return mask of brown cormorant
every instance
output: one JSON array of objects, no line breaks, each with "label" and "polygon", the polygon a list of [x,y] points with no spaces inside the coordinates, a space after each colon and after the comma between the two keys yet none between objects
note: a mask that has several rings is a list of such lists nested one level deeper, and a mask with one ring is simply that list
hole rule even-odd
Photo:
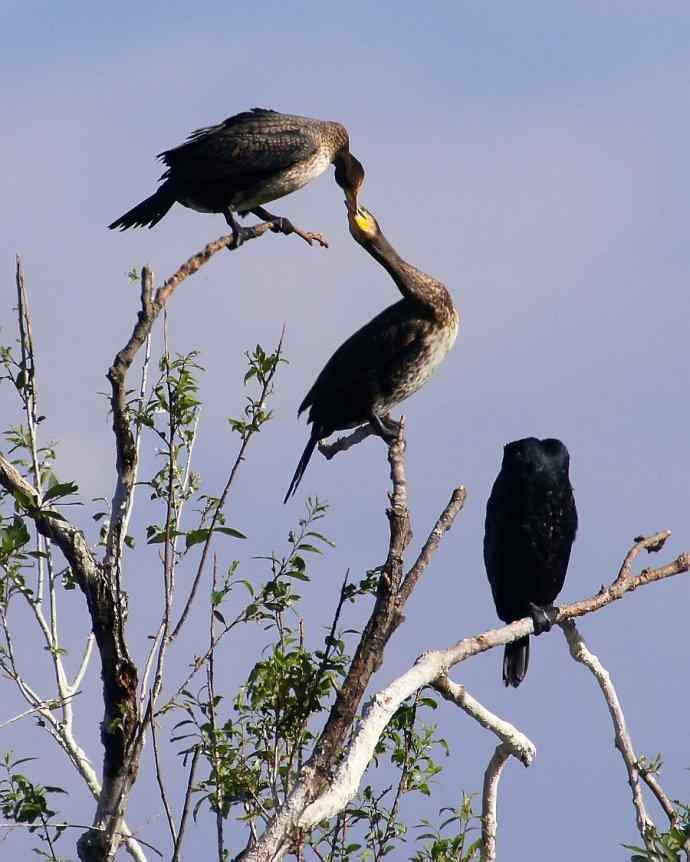
[{"label": "brown cormorant", "polygon": [[[503,462],[487,504],[484,544],[484,560],[498,616],[507,624],[531,615],[536,636],[552,627],[547,613],[563,586],[578,522],[577,513],[569,477],[569,453],[563,443],[556,439],[539,440],[531,437],[508,443],[504,448]],[[516,688],[525,677],[529,656],[529,635],[505,645],[503,668],[503,682]]]},{"label": "brown cormorant", "polygon": [[458,332],[459,318],[448,290],[441,282],[422,272],[402,259],[384,236],[375,218],[363,208],[357,209],[348,206],[348,216],[351,235],[393,278],[403,298],[383,311],[344,342],[328,361],[299,407],[298,415],[309,407],[308,422],[312,424],[311,434],[283,502],[296,492],[316,444],[337,430],[349,429],[369,422],[377,434],[387,441],[393,440],[396,434],[384,425],[386,415],[390,409],[419,389],[442,361],[454,343]]},{"label": "brown cormorant", "polygon": [[335,180],[344,191],[349,204],[356,210],[358,192],[364,180],[364,168],[350,152],[347,130],[340,123],[284,114],[272,110],[257,108],[228,118],[220,124],[194,131],[186,142],[157,156],[168,167],[161,177],[162,184],[155,193],[109,225],[110,229],[147,226],[151,228],[162,219],[175,202],[197,211],[223,214],[233,233],[235,246],[253,234],[251,228],[242,228],[235,220],[234,213],[244,216],[249,212],[274,223],[273,231],[287,234],[295,232],[310,244],[315,237],[325,246],[321,236],[299,230],[287,219],[271,215],[261,206],[299,189],[323,172],[332,163],[335,167]]}]

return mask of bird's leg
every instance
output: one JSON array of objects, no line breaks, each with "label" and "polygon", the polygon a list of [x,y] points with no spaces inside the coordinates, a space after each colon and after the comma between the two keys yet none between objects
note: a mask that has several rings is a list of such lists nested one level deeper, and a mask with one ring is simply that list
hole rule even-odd
[{"label": "bird's leg", "polygon": [[529,610],[529,615],[533,621],[534,629],[534,634],[537,635],[550,631],[552,627],[552,622],[549,612],[555,610],[551,607],[546,607],[540,606],[534,603],[530,602],[528,606]]},{"label": "bird's leg", "polygon": [[387,415],[382,418],[372,411],[369,417],[369,421],[376,434],[382,438],[389,445],[398,439],[399,424],[395,422]]},{"label": "bird's leg", "polygon": [[231,229],[233,237],[230,247],[233,249],[239,248],[245,240],[254,239],[257,235],[254,228],[240,226],[229,207],[223,211],[223,215],[228,225]]},{"label": "bird's leg", "polygon": [[305,232],[293,225],[291,221],[286,218],[273,215],[262,207],[257,207],[250,210],[253,214],[265,221],[269,221],[273,223],[272,231],[286,235],[294,233],[302,238],[311,246],[315,239],[322,247],[328,247],[328,241],[321,233]]}]

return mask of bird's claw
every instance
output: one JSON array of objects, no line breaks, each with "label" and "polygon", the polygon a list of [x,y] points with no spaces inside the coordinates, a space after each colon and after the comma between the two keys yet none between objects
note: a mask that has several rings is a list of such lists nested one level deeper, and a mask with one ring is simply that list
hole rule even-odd
[{"label": "bird's claw", "polygon": [[311,247],[314,241],[318,242],[321,247],[328,248],[329,244],[326,238],[323,234],[316,232],[305,232],[295,228],[294,232],[306,241]]},{"label": "bird's claw", "polygon": [[256,238],[258,234],[254,228],[248,227],[239,227],[239,229],[233,232],[233,235],[228,245],[229,250],[237,250],[245,241]]},{"label": "bird's claw", "polygon": [[543,633],[551,630],[553,624],[549,614],[551,608],[547,608],[531,603],[529,605],[529,615],[533,622],[535,635],[539,635]]}]

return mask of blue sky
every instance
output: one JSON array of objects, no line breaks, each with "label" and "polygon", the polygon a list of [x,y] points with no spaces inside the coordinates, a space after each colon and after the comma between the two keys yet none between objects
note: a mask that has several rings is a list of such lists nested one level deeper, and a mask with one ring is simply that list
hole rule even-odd
[{"label": "blue sky", "polygon": [[[408,422],[408,474],[416,541],[421,541],[457,483],[468,486],[468,503],[414,598],[374,685],[381,688],[426,648],[445,645],[496,623],[481,556],[484,508],[506,441],[528,435],[561,437],[569,447],[580,525],[563,599],[582,599],[613,578],[633,536],[666,528],[675,531],[664,560],[687,548],[688,469],[687,324],[689,313],[687,238],[690,8],[683,2],[478,3],[433,4],[204,3],[110,4],[5,2],[0,63],[6,128],[0,140],[5,300],[0,315],[3,344],[11,339],[14,253],[22,253],[32,299],[45,435],[60,442],[59,475],[78,481],[85,501],[111,492],[114,464],[103,373],[132,328],[138,297],[125,272],[148,261],[161,279],[225,227],[221,217],[199,215],[177,206],[154,231],[111,233],[104,226],[154,190],[160,170],[154,154],[178,143],[193,129],[255,105],[343,121],[368,175],[362,198],[405,259],[446,282],[462,315],[458,343],[435,378],[403,408]],[[326,529],[339,547],[317,564],[305,600],[309,631],[318,639],[346,568],[358,574],[383,559],[387,473],[383,446],[374,439],[329,463],[315,457],[294,503],[279,504],[308,434],[295,409],[330,353],[344,338],[396,297],[395,285],[349,238],[340,192],[329,173],[273,209],[331,238],[330,250],[308,249],[299,239],[268,236],[231,255],[219,256],[173,297],[169,324],[173,350],[202,350],[203,427],[195,457],[209,493],[219,490],[235,449],[225,418],[242,410],[243,352],[258,342],[270,346],[286,322],[288,364],[279,374],[273,421],[245,466],[227,517],[251,537],[241,561],[249,576],[261,574],[251,555],[280,548],[308,493],[332,503]],[[628,858],[619,842],[634,839],[634,819],[623,767],[613,747],[610,723],[592,679],[570,660],[557,632],[534,642],[528,680],[516,691],[503,690],[497,651],[462,666],[454,675],[483,703],[517,725],[537,743],[537,759],[530,771],[509,763],[501,786],[499,846],[505,859],[535,859]],[[665,755],[665,781],[671,796],[687,798],[687,578],[645,589],[581,623],[583,634],[614,676],[638,752]],[[460,789],[477,790],[495,740],[444,705],[436,716],[455,753],[429,810],[455,802]],[[154,624],[159,575],[152,558],[140,553],[130,571],[131,639],[139,655]],[[64,762],[28,724],[1,747],[34,750],[71,789],[65,810],[81,823],[92,811]],[[151,784],[142,778],[130,824],[154,843],[165,843],[165,832]],[[98,760],[98,669],[93,667],[78,729],[88,751]],[[226,652],[228,688],[247,674],[247,638]],[[80,595],[67,594],[62,615],[77,628],[85,622]],[[11,392],[0,389],[2,415],[15,422]],[[208,850],[209,834],[190,832],[189,849]],[[6,683],[7,717],[18,704]],[[186,646],[206,628],[199,617]],[[182,648],[172,660],[176,671],[185,663]],[[26,847],[14,834],[7,845]]]}]

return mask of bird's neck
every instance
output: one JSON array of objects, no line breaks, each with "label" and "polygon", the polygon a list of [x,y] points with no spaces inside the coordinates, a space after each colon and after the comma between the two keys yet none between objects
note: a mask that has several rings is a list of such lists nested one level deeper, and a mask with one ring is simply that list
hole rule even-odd
[{"label": "bird's neck", "polygon": [[384,236],[379,233],[374,239],[362,244],[371,256],[389,273],[403,296],[408,299],[429,307],[432,311],[436,312],[443,309],[446,313],[454,308],[449,294],[444,285],[405,261],[401,257]]}]

